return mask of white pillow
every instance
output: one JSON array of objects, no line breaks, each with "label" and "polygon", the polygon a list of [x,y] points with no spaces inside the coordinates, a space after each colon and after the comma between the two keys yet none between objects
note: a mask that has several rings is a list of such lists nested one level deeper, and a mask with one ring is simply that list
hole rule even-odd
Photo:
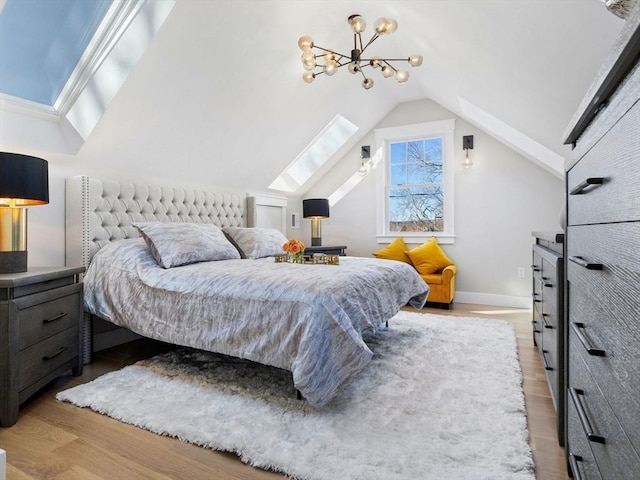
[{"label": "white pillow", "polygon": [[288,240],[279,230],[272,228],[261,228],[257,227],[253,228],[237,227],[223,227],[223,231],[230,237],[245,258],[255,259],[283,253],[282,247]]},{"label": "white pillow", "polygon": [[140,233],[158,264],[164,268],[169,268],[199,262],[235,259],[239,259],[240,255],[236,248],[229,242],[220,228],[213,224],[141,222],[132,224]]}]

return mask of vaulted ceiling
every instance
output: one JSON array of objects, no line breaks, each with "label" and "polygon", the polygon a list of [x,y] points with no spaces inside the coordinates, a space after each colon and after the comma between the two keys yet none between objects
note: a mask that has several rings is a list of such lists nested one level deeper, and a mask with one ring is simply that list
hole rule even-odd
[{"label": "vaulted ceiling", "polygon": [[[139,172],[151,171],[160,176],[186,177],[185,164],[203,180],[216,185],[222,171],[225,185],[265,189],[339,113],[359,128],[355,134],[331,159],[338,162],[398,104],[428,97],[553,171],[570,150],[561,144],[562,133],[625,22],[607,11],[600,0],[407,0],[383,1],[281,0],[178,0],[163,24],[78,150],[78,157],[89,163],[109,162],[112,167]],[[425,58],[421,67],[410,69],[410,80],[403,85],[374,74],[375,87],[368,91],[361,88],[361,79],[342,69],[333,77],[320,76],[311,84],[304,84],[297,40],[301,34],[310,34],[319,45],[349,52],[353,40],[346,18],[355,12],[364,16],[370,28],[378,17],[396,18],[399,27],[393,35],[380,38],[370,48],[372,54],[399,58],[420,52]],[[3,142],[0,123],[0,147],[12,142]]]}]

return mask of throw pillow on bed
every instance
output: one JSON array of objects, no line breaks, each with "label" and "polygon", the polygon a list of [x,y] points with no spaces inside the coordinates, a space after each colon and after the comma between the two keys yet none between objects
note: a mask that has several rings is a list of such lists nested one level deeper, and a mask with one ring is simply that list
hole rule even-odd
[{"label": "throw pillow on bed", "polygon": [[440,247],[435,237],[431,237],[429,240],[420,246],[406,252],[419,274],[423,275],[427,275],[439,272],[449,265],[453,265],[455,263],[450,260]]},{"label": "throw pillow on bed", "polygon": [[373,253],[373,256],[377,258],[401,261],[406,263],[411,264],[411,260],[406,253],[408,249],[407,245],[402,237],[398,237],[387,246]]},{"label": "throw pillow on bed", "polygon": [[133,224],[145,241],[153,257],[161,267],[168,268],[200,262],[236,259],[240,258],[238,251],[227,239],[221,229],[215,225],[211,224],[179,223],[143,222]]},{"label": "throw pillow on bed", "polygon": [[265,228],[255,227],[251,228],[245,227],[223,227],[223,231],[228,235],[242,253],[245,258],[254,259],[272,256],[283,253],[282,247],[288,240],[280,231],[274,228]]}]

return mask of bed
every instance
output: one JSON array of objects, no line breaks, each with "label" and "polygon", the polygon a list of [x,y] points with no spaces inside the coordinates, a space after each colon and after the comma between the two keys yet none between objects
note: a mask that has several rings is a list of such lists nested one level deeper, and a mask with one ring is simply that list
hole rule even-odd
[{"label": "bed", "polygon": [[[403,263],[372,258],[340,257],[340,265],[310,265],[273,262],[274,249],[285,237],[273,228],[255,227],[256,219],[247,214],[247,200],[237,195],[197,191],[188,189],[132,184],[79,176],[68,178],[66,184],[66,227],[67,265],[85,265],[85,357],[89,357],[104,327],[98,327],[100,319],[140,335],[171,343],[243,358],[290,371],[296,388],[312,406],[321,407],[331,400],[345,383],[368,364],[373,355],[363,338],[374,333],[406,303],[421,309],[428,293],[428,287],[410,266]],[[181,263],[184,253],[188,261]],[[204,248],[198,241],[207,242]]]}]

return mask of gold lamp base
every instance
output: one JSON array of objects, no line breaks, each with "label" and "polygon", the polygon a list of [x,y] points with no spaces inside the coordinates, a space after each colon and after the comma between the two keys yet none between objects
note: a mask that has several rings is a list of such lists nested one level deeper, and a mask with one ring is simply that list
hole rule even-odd
[{"label": "gold lamp base", "polygon": [[27,208],[11,207],[13,208],[0,208],[0,273],[18,273],[27,271]]}]

